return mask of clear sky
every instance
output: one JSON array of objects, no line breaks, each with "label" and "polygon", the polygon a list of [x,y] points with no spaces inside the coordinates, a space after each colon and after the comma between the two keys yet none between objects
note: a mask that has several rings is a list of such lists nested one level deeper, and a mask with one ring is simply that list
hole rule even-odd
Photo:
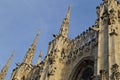
[{"label": "clear sky", "polygon": [[20,62],[22,62],[25,55],[29,47],[32,43],[39,29],[41,30],[41,33],[39,39],[35,56],[33,61],[33,65],[35,63],[38,57],[40,51],[44,52],[43,53],[43,59],[46,54],[47,54],[48,44],[52,39],[53,39],[52,34],[58,34],[62,21],[64,18],[66,14],[68,6],[70,3],[72,6],[71,14],[70,27],[69,36],[71,39],[75,37],[79,34],[81,33],[88,28],[88,27],[93,25],[96,19],[96,6],[101,5],[99,4],[103,1],[101,0],[0,0],[0,70],[5,65],[8,59],[14,50],[15,50],[16,54],[10,66],[7,76],[6,80],[9,80],[13,69],[16,67],[15,63]]}]

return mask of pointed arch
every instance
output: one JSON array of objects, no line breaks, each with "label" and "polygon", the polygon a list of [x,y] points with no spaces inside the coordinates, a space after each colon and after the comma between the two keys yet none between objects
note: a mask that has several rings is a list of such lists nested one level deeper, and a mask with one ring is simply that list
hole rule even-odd
[{"label": "pointed arch", "polygon": [[87,79],[91,80],[92,77],[94,73],[94,58],[92,57],[86,57],[84,58],[78,62],[78,63],[74,68],[71,73],[69,77],[69,80],[89,80]]}]

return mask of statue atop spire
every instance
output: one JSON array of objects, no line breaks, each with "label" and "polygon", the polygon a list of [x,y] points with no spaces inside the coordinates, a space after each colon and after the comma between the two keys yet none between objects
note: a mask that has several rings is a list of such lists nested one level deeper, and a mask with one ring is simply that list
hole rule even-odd
[{"label": "statue atop spire", "polygon": [[15,53],[14,51],[13,53],[6,64],[3,68],[0,73],[0,80],[4,80],[8,71],[8,69],[12,60],[13,57]]},{"label": "statue atop spire", "polygon": [[68,9],[68,11],[64,20],[63,21],[62,26],[61,24],[60,35],[61,35],[67,38],[68,36],[69,25],[70,17],[71,6],[69,6]]},{"label": "statue atop spire", "polygon": [[23,63],[31,64],[35,53],[36,47],[40,33],[40,31],[39,31],[36,36],[33,43],[29,48],[29,50],[28,50],[26,55],[24,59],[24,62]]}]

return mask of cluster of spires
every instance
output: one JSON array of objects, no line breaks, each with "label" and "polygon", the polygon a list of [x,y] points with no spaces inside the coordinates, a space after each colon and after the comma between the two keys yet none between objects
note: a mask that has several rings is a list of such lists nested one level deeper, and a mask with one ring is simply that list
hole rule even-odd
[{"label": "cluster of spires", "polygon": [[[23,63],[32,64],[32,61],[35,53],[36,47],[38,40],[38,38],[40,34],[40,32],[38,32],[34,40],[32,45],[30,46],[28,51],[27,52],[27,53],[23,61]],[[71,6],[69,6],[68,9],[68,11],[66,15],[65,19],[64,19],[60,29],[59,35],[63,36],[67,38],[68,38],[68,34],[69,26],[70,16]],[[6,64],[0,72],[0,80],[4,80],[8,71],[8,69],[12,60],[14,55],[15,55],[15,51],[8,60]],[[40,52],[40,54],[36,63],[36,65],[40,63],[40,60],[42,56],[42,52]],[[102,0],[105,2],[111,1],[109,0]]]},{"label": "cluster of spires", "polygon": [[[35,53],[36,47],[40,33],[40,31],[39,31],[36,36],[32,44],[29,48],[23,61],[23,63],[26,63],[30,65],[31,63],[32,65],[32,61]],[[70,14],[71,6],[69,6],[68,11],[64,20],[63,21],[60,31],[59,35],[66,37],[68,37],[68,31],[70,18]],[[0,80],[4,80],[8,71],[8,69],[13,58],[15,54],[15,51],[8,60],[8,61],[1,71],[0,74]],[[38,59],[35,65],[36,65],[40,64],[40,60],[42,56],[42,52],[40,52]]]},{"label": "cluster of spires", "polygon": [[[38,42],[38,38],[40,34],[40,33],[39,31],[35,38],[33,43],[29,48],[29,50],[28,50],[26,55],[23,61],[23,63],[32,64],[32,59],[33,59],[36,48],[37,42]],[[0,80],[4,80],[8,71],[8,69],[13,58],[15,54],[15,52],[13,52],[11,56],[8,60],[6,64],[3,68],[0,73]],[[42,52],[41,51],[38,59],[38,60],[36,64],[39,64],[40,62],[40,60],[42,56]]]}]

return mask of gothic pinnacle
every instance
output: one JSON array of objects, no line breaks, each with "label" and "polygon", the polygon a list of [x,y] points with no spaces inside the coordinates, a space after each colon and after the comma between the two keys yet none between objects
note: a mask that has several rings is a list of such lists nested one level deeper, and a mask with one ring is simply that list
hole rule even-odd
[{"label": "gothic pinnacle", "polygon": [[63,21],[62,26],[61,24],[60,35],[61,35],[67,38],[68,36],[69,25],[70,17],[71,6],[69,6],[68,9],[65,19]]},{"label": "gothic pinnacle", "polygon": [[36,47],[40,33],[40,31],[39,31],[36,36],[34,40],[32,45],[28,48],[30,49],[28,50],[26,55],[24,59],[24,63],[31,64],[35,53]]},{"label": "gothic pinnacle", "polygon": [[13,54],[11,56],[8,60],[8,61],[1,71],[0,74],[0,80],[4,80],[8,71],[8,69],[12,60],[15,53],[14,51]]}]

